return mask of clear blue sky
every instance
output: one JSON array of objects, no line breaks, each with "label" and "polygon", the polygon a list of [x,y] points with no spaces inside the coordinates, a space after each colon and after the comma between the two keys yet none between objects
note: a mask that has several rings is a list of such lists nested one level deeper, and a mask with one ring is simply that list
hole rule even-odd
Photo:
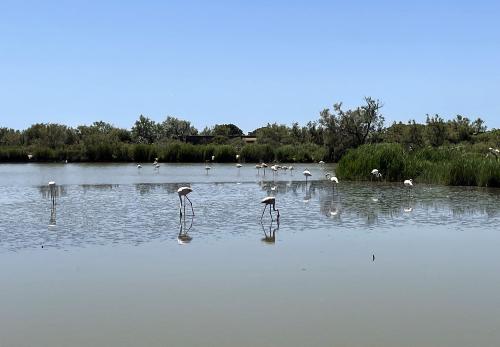
[{"label": "clear blue sky", "polygon": [[2,1],[0,5],[0,125],[22,129],[36,122],[57,122],[73,126],[103,120],[129,129],[141,113],[159,122],[169,115],[191,120],[196,127],[231,122],[248,131],[270,122],[291,124],[294,120],[302,123],[317,119],[320,110],[340,100],[348,107],[356,107],[366,95],[379,98],[384,104],[383,112],[387,121],[415,119],[424,122],[426,113],[437,113],[447,119],[461,113],[471,118],[482,117],[490,128],[500,128],[500,1],[344,1],[105,1]]}]

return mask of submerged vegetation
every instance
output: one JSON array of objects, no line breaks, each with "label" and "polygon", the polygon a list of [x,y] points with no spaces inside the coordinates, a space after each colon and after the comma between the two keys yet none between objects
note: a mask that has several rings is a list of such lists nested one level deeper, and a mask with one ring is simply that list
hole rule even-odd
[{"label": "submerged vegetation", "polygon": [[473,121],[463,115],[457,115],[454,119],[446,121],[438,115],[428,116],[424,125],[411,120],[406,123],[401,122],[385,127],[381,103],[371,98],[365,98],[364,103],[357,108],[345,110],[340,102],[320,112],[319,119],[302,126],[295,122],[291,126],[273,123],[256,129],[245,135],[236,124],[217,124],[199,131],[188,121],[169,116],[162,122],[156,122],[141,115],[130,130],[115,127],[102,121],[74,128],[59,124],[35,124],[23,131],[0,127],[0,162],[50,161],[91,162],[147,162],[156,159],[166,162],[201,162],[209,160],[214,156],[216,162],[234,162],[237,154],[242,162],[317,162],[321,160],[339,162],[337,175],[344,179],[370,179],[370,171],[376,167],[383,174],[382,179],[392,181],[410,178],[423,182],[461,185],[500,186],[500,171],[498,157],[490,148],[500,148],[500,130],[488,130],[480,117]]}]

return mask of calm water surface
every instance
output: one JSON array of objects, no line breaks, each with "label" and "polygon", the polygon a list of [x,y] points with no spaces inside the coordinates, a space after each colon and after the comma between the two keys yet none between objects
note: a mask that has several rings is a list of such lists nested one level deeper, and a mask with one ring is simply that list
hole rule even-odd
[{"label": "calm water surface", "polygon": [[[306,185],[302,172],[306,165],[295,165],[295,172],[259,172],[249,163],[238,170],[234,165],[214,164],[207,175],[203,164],[163,165],[156,171],[147,163],[139,171],[135,165],[0,164],[0,346],[373,346],[500,346],[500,190],[418,185],[409,193],[399,184],[342,182],[334,188],[324,177],[325,172],[335,172],[332,166],[307,165],[313,175]],[[177,188],[190,184],[195,216],[187,215],[180,219]],[[279,225],[266,213],[261,224],[262,198],[274,193],[281,216]],[[58,182],[56,206],[52,207],[47,186],[49,180]]]}]

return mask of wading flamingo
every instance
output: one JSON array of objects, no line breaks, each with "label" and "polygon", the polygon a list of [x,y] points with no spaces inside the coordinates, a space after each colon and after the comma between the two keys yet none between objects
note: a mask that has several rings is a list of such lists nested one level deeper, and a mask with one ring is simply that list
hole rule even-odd
[{"label": "wading flamingo", "polygon": [[312,176],[312,175],[308,169],[306,168],[303,172],[304,177],[305,175],[306,181],[306,185],[307,183],[307,181],[308,177]]},{"label": "wading flamingo", "polygon": [[[187,195],[193,191],[191,187],[181,187],[177,190],[180,202],[180,206],[179,211],[180,211],[180,215],[182,215],[182,208],[183,206],[185,211],[185,200],[187,199],[189,202],[191,206],[193,217],[194,215],[194,211],[193,206],[191,201],[188,197]],[[183,196],[184,198],[184,203],[183,200]]]},{"label": "wading flamingo", "polygon": [[275,198],[274,196],[269,196],[263,199],[262,199],[261,203],[265,204],[265,206],[261,216],[261,221],[267,207],[269,206],[269,211],[271,218],[273,220],[271,208],[272,205],[272,210],[273,210],[277,212],[277,220],[279,220],[280,214],[278,209],[276,209],[275,204],[276,203]]}]

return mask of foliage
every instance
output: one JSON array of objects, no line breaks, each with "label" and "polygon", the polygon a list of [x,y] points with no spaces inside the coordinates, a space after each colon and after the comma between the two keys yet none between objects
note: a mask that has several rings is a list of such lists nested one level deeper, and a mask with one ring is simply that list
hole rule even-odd
[{"label": "foliage", "polygon": [[345,179],[366,180],[371,179],[371,170],[377,168],[382,174],[383,179],[390,181],[402,181],[411,177],[418,182],[452,185],[461,185],[495,187],[500,187],[500,161],[487,156],[483,153],[474,152],[461,147],[425,147],[420,150],[408,151],[400,144],[383,144],[365,145],[349,151],[339,162],[336,174]]},{"label": "foliage", "polygon": [[344,154],[347,149],[354,148],[369,142],[376,142],[378,135],[382,130],[384,119],[380,112],[382,106],[380,102],[371,98],[365,97],[365,104],[352,110],[343,111],[342,107],[342,103],[338,103],[333,106],[333,113],[328,109],[323,110],[320,114],[320,123],[324,128],[324,141],[330,153],[330,159],[337,160]]}]

